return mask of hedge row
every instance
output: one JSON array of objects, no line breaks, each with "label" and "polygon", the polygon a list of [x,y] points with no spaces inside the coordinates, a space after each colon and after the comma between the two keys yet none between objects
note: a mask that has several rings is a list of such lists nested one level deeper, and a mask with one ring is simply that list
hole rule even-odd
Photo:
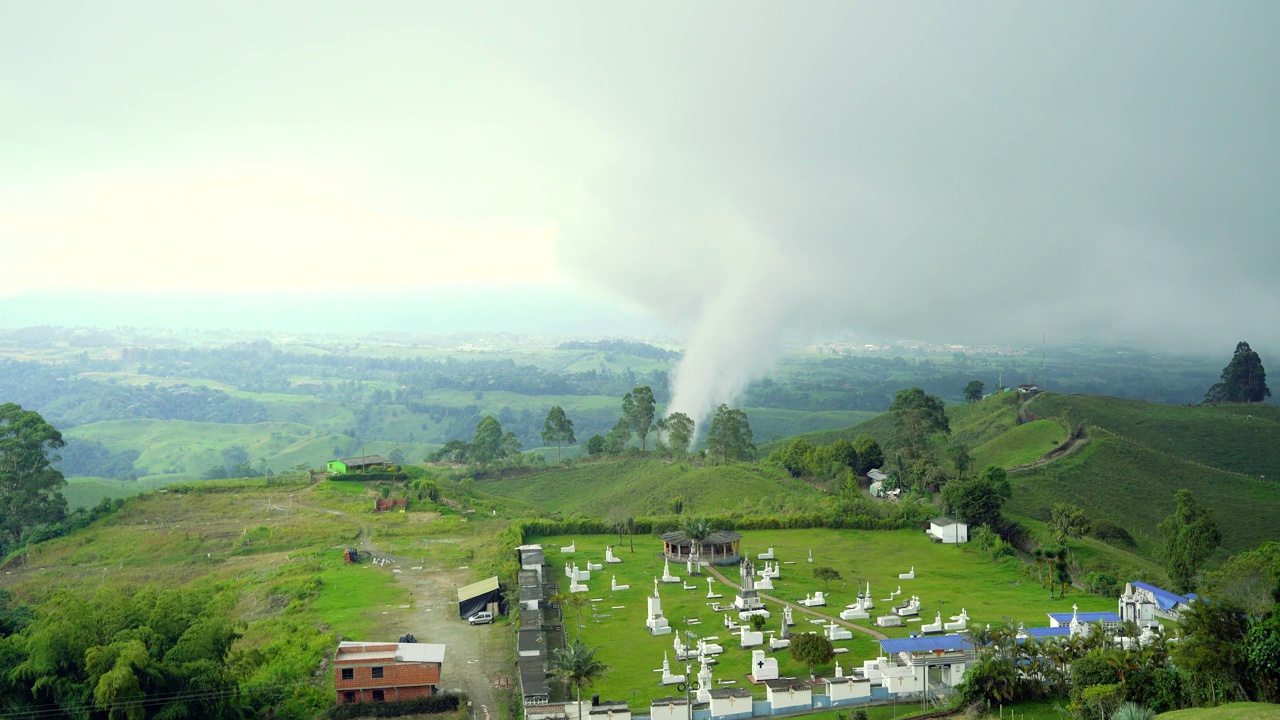
[{"label": "hedge row", "polygon": [[409,480],[409,475],[404,472],[390,472],[376,471],[374,472],[362,472],[339,474],[333,474],[332,479],[342,480],[377,481],[387,481],[404,482]]},{"label": "hedge row", "polygon": [[428,697],[405,701],[360,703],[337,705],[330,707],[326,714],[332,720],[343,720],[360,717],[392,717],[418,713],[432,714],[456,711],[460,705],[460,695],[445,693]]}]

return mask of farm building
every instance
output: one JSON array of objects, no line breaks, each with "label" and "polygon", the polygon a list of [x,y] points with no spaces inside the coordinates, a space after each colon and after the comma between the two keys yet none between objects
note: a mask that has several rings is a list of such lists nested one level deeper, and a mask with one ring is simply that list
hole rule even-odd
[{"label": "farm building", "polygon": [[482,611],[490,611],[495,617],[507,614],[507,604],[496,576],[463,587],[458,590],[458,602],[459,616],[464,619]]},{"label": "farm building", "polygon": [[360,473],[375,470],[385,470],[390,462],[379,455],[370,455],[330,461],[327,464],[327,471],[336,474],[343,474]]},{"label": "farm building", "polygon": [[354,642],[345,641],[340,643],[333,660],[336,701],[339,705],[367,702],[391,702],[415,699],[435,695],[439,686],[446,645],[441,644]]},{"label": "farm building", "polygon": [[929,528],[926,532],[934,541],[949,544],[963,543],[968,542],[968,533],[967,524],[947,517],[940,517],[931,519]]},{"label": "farm building", "polygon": [[1021,394],[1033,394],[1039,392],[1039,387],[1035,384],[1020,384],[1017,389],[1017,392]]}]

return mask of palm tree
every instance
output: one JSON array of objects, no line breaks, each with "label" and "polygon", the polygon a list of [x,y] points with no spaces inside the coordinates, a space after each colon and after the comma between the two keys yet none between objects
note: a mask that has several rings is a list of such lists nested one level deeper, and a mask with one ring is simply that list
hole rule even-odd
[{"label": "palm tree", "polygon": [[702,542],[712,534],[713,530],[705,518],[697,517],[686,517],[681,524],[680,530],[691,542],[690,554],[700,560]]},{"label": "palm tree", "polygon": [[991,648],[993,640],[990,627],[976,624],[968,628],[967,635],[969,642],[973,644],[976,653],[979,659],[987,657],[991,652]]},{"label": "palm tree", "polygon": [[550,598],[550,602],[566,605],[576,611],[575,637],[580,638],[580,631],[582,626],[581,617],[583,608],[590,604],[590,599],[586,593],[581,592],[575,593],[558,593]]},{"label": "palm tree", "polygon": [[1131,702],[1127,702],[1120,706],[1111,716],[1111,720],[1154,720],[1156,714],[1153,710],[1143,707]]},{"label": "palm tree", "polygon": [[1129,673],[1139,670],[1142,666],[1141,656],[1129,650],[1121,649],[1113,649],[1105,655],[1105,662],[1117,671],[1121,684],[1125,684]]},{"label": "palm tree", "polygon": [[578,709],[578,720],[582,720],[581,694],[584,687],[589,687],[598,679],[604,678],[609,667],[595,658],[595,654],[598,648],[589,648],[577,638],[567,646],[553,651],[551,661],[551,674],[567,686],[575,689]]}]

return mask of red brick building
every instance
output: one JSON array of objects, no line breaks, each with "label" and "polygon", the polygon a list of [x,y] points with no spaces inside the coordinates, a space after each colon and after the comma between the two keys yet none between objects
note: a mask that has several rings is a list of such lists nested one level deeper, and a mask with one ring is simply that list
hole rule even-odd
[{"label": "red brick building", "polygon": [[345,642],[341,642],[334,656],[334,674],[337,704],[367,702],[393,702],[431,696],[438,692],[445,649],[444,644]]}]

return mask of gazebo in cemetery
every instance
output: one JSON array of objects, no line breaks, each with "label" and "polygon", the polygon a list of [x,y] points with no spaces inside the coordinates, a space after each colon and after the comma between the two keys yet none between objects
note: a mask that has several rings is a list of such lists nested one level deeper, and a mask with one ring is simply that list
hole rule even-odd
[{"label": "gazebo in cemetery", "polygon": [[[732,565],[740,562],[740,548],[741,534],[726,530],[716,530],[702,540],[698,554],[701,561],[717,565]],[[664,556],[669,560],[683,562],[687,560],[693,550],[693,543],[684,532],[678,530],[665,533],[660,536],[664,546]]]}]

